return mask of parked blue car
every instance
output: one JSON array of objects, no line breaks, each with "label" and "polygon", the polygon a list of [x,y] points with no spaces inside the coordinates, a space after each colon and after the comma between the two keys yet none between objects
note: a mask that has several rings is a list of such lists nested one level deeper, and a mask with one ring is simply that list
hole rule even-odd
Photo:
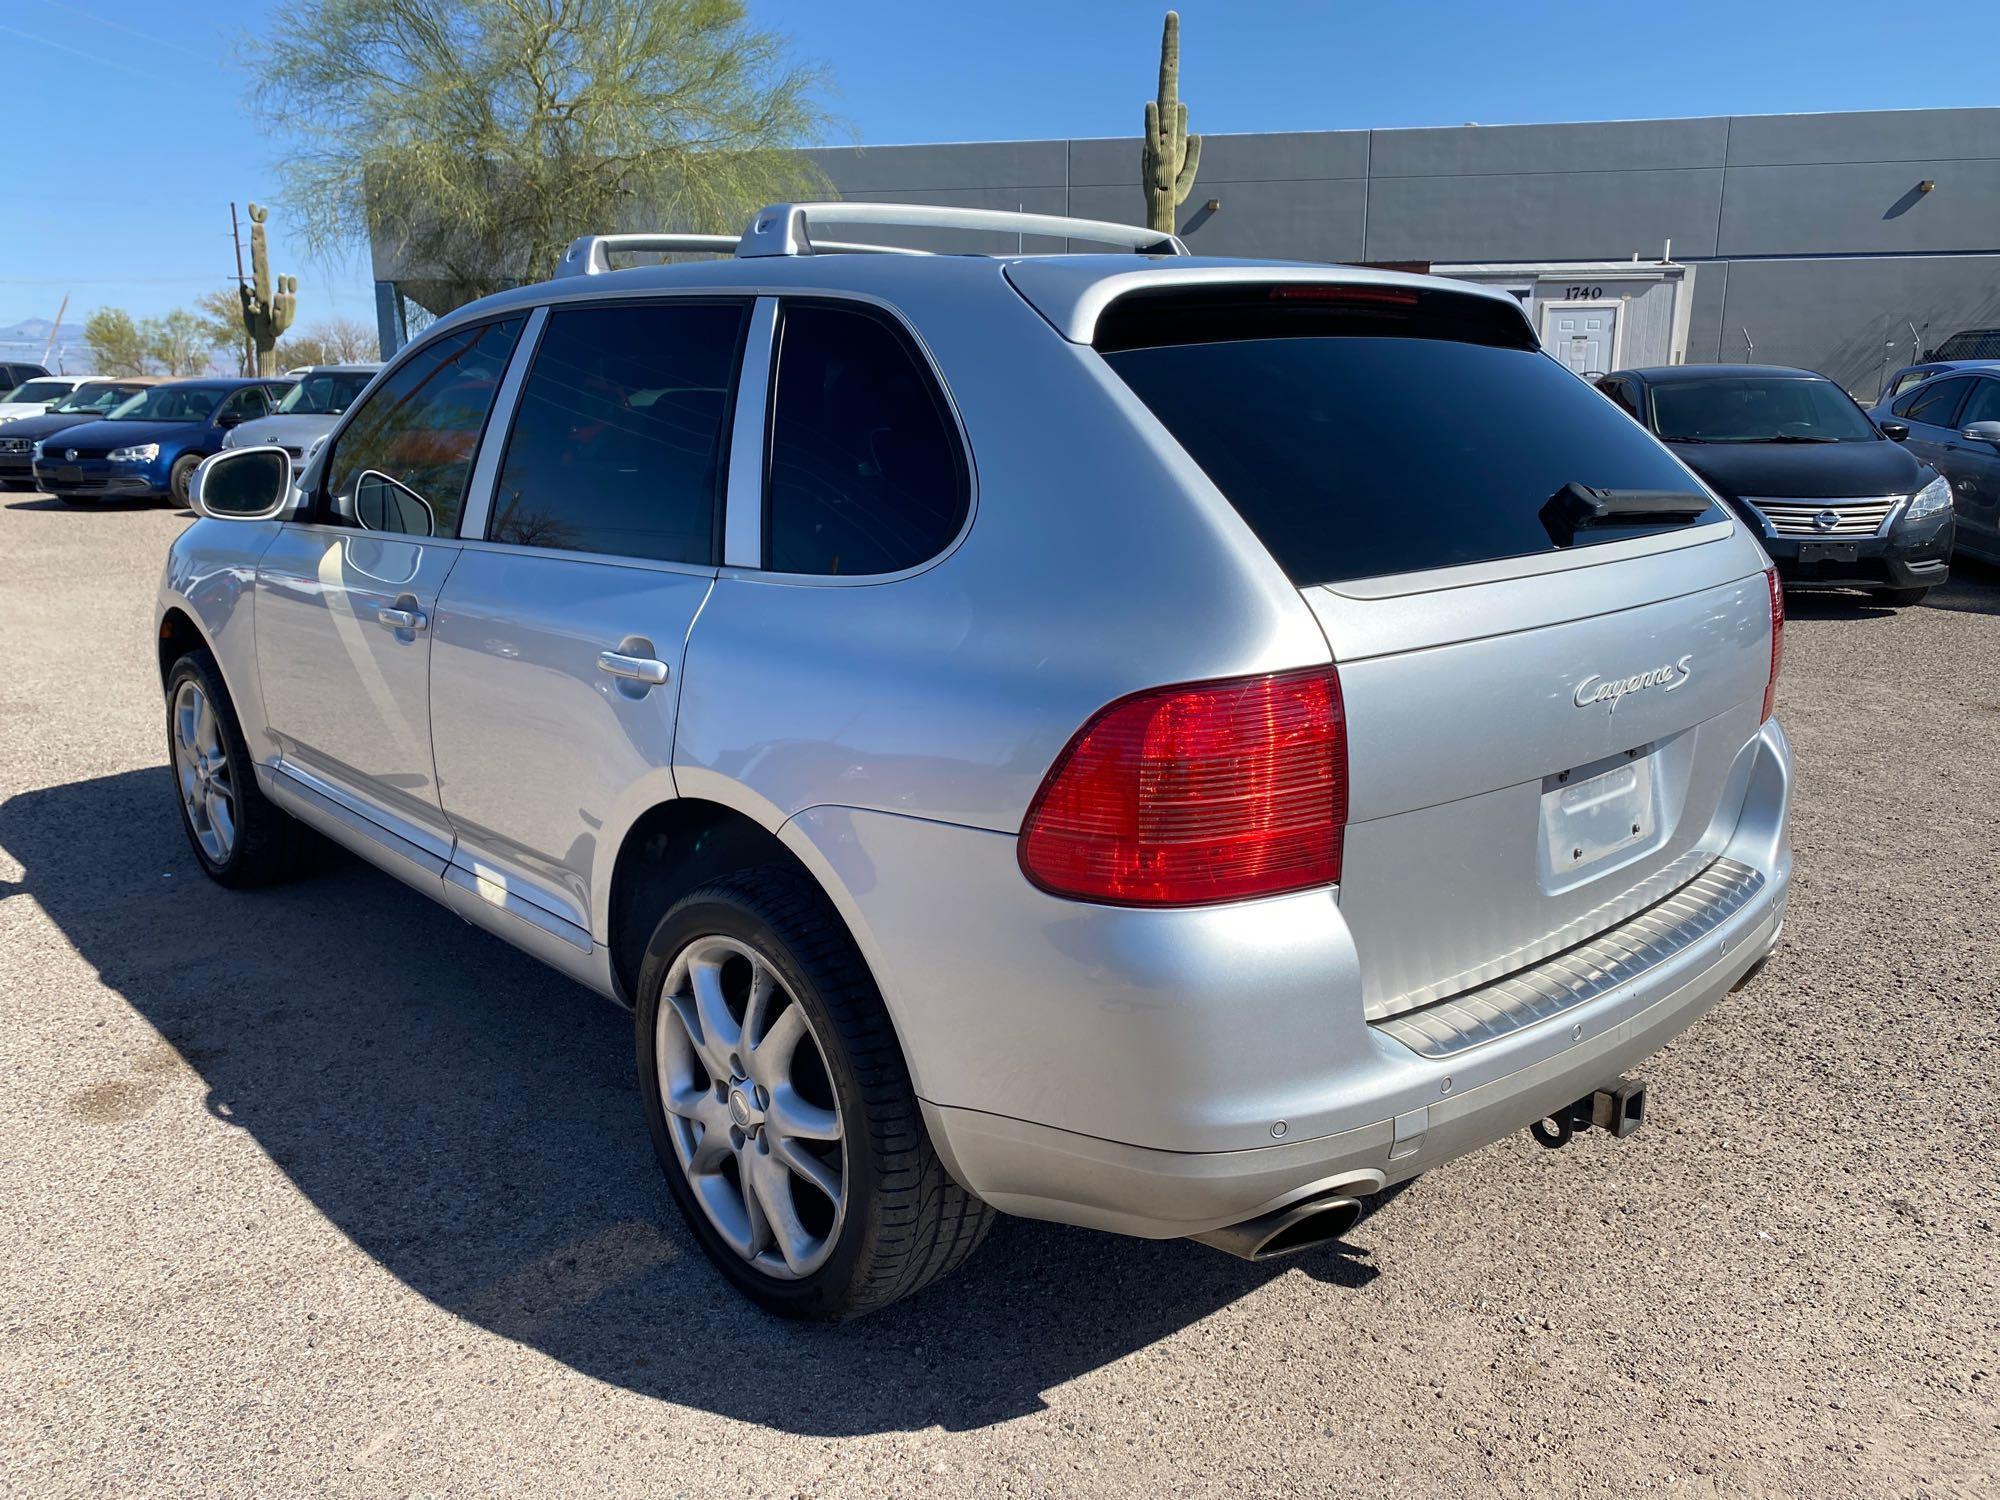
[{"label": "parked blue car", "polygon": [[68,428],[38,443],[32,456],[36,487],[67,503],[107,497],[126,498],[168,497],[185,506],[191,477],[203,458],[221,450],[225,433],[242,422],[269,414],[294,382],[284,378],[201,378],[158,384],[116,408],[103,419]]}]

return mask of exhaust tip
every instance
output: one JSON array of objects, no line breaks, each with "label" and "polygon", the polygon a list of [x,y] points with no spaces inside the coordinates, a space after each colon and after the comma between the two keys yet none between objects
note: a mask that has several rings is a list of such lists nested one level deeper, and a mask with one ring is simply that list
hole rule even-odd
[{"label": "exhaust tip", "polygon": [[1361,1202],[1353,1197],[1331,1196],[1306,1201],[1193,1237],[1198,1241],[1249,1261],[1266,1261],[1296,1254],[1339,1240],[1361,1219],[1363,1211]]}]

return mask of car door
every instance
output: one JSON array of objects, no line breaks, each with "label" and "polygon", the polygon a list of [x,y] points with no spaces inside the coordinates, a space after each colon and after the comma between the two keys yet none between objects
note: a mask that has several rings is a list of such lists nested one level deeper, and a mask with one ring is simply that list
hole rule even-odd
[{"label": "car door", "polygon": [[267,415],[270,409],[270,402],[263,387],[249,386],[235,391],[218,406],[210,421],[211,432],[206,435],[202,448],[204,452],[220,451],[224,433],[245,422]]},{"label": "car door", "polygon": [[1892,414],[1910,427],[1905,446],[1922,461],[1943,469],[1946,443],[1954,440],[1959,429],[1954,423],[1955,413],[1974,383],[1970,377],[1952,377],[1927,382],[1897,400],[1891,407]]},{"label": "car door", "polygon": [[1977,423],[2000,422],[2000,376],[1977,377],[1971,393],[1957,413],[1958,434],[1943,444],[1944,463],[1940,466],[1952,486],[1958,526],[1958,546],[1986,558],[2000,560],[2000,445],[1963,436],[1963,430]]},{"label": "car door", "polygon": [[438,592],[458,555],[458,523],[484,427],[525,318],[515,317],[456,328],[429,340],[398,365],[340,429],[300,517],[285,524],[259,564],[256,588],[257,655],[269,730],[280,748],[279,772],[367,822],[362,831],[441,874],[452,842],[438,799],[430,744],[430,630]]},{"label": "car door", "polygon": [[482,525],[469,539],[440,597],[432,661],[433,740],[442,801],[457,840],[447,881],[587,952],[622,830],[642,811],[675,796],[671,767],[682,662],[688,634],[716,576],[734,385],[752,300],[692,296],[551,308],[527,368]]}]

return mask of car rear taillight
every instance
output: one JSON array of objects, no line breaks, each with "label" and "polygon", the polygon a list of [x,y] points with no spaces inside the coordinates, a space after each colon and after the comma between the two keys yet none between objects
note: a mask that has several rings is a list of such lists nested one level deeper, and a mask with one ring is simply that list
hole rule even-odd
[{"label": "car rear taillight", "polygon": [[1347,760],[1344,715],[1337,671],[1325,668],[1148,690],[1118,700],[1091,717],[1056,760],[1029,809],[1019,843],[1019,862],[1031,882],[1055,895],[1129,905],[1184,905],[1248,898],[1338,882],[1347,809]]},{"label": "car rear taillight", "polygon": [[1782,663],[1785,614],[1781,581],[1775,568],[1766,568],[1765,574],[1769,591],[1771,633],[1769,673],[1762,711],[1763,720],[1769,720],[1773,714],[1776,690]]}]

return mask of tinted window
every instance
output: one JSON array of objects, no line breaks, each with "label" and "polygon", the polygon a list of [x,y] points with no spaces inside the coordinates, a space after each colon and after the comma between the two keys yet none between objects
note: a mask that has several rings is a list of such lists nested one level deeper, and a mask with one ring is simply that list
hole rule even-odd
[{"label": "tinted window", "polygon": [[248,420],[268,414],[269,402],[263,389],[258,387],[249,387],[236,392],[220,406],[217,412],[217,418],[235,417],[240,420]]},{"label": "tinted window", "polygon": [[1652,389],[1653,430],[1666,440],[1719,443],[1876,441],[1879,435],[1854,402],[1837,386],[1825,379],[1782,376],[1706,376],[1688,380],[1656,383]]},{"label": "tinted window", "polygon": [[373,529],[442,536],[455,534],[479,438],[523,320],[514,318],[452,331],[431,342],[397,368],[353,414],[327,466],[327,521]]},{"label": "tinted window", "polygon": [[1936,372],[1930,369],[1920,369],[1905,372],[1897,377],[1893,384],[1890,394],[1893,397],[1911,389],[1929,378]]},{"label": "tinted window", "polygon": [[60,413],[107,413],[138,393],[138,388],[117,386],[93,382],[82,385],[51,409]]},{"label": "tinted window", "polygon": [[284,395],[277,408],[279,414],[332,415],[343,413],[372,378],[373,372],[341,372],[315,372],[303,378]]},{"label": "tinted window", "polygon": [[[1316,584],[1549,552],[1572,542],[1541,519],[1556,492],[1572,481],[1599,488],[1688,493],[1694,482],[1672,457],[1586,384],[1539,351],[1459,342],[1437,337],[1354,335],[1255,339],[1118,350],[1104,356],[1211,478],[1296,583]],[[1578,530],[1572,544],[1580,546],[1660,531],[1689,522],[1641,520]],[[1711,506],[1699,520],[1720,518]]]},{"label": "tinted window", "polygon": [[164,385],[147,389],[114,409],[108,416],[109,420],[189,422],[206,422],[230,391],[224,387]]},{"label": "tinted window", "polygon": [[712,562],[732,377],[746,311],[742,304],[675,303],[556,311],[551,315],[527,377],[498,486],[489,536],[497,541],[687,563]]},{"label": "tinted window", "polygon": [[1598,382],[1599,389],[1620,408],[1636,418],[1639,414],[1633,389],[1626,381],[1616,378],[1607,378]]},{"label": "tinted window", "polygon": [[26,404],[54,404],[71,391],[70,382],[54,380],[31,380],[7,395],[7,402]]},{"label": "tinted window", "polygon": [[1968,427],[1975,423],[2000,421],[2000,380],[1982,379],[1975,382],[1973,393],[1963,409],[1958,415],[1956,425],[1961,428]]},{"label": "tinted window", "polygon": [[902,334],[881,317],[849,307],[793,303],[786,306],[781,327],[771,432],[765,537],[766,566],[780,572],[850,576],[892,572],[920,564],[944,550],[963,526],[968,502],[966,478],[941,398]]},{"label": "tinted window", "polygon": [[1892,409],[1896,414],[1910,421],[1950,427],[1954,410],[1973,382],[1968,378],[1955,378],[1928,383],[1897,403]]}]

